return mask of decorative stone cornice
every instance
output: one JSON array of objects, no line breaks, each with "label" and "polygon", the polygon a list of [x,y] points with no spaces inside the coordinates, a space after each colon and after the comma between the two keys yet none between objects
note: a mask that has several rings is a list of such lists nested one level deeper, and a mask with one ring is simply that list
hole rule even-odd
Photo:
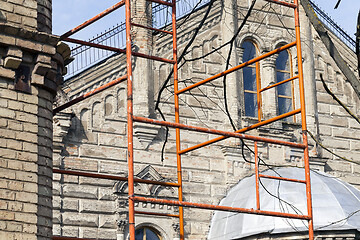
[{"label": "decorative stone cornice", "polygon": [[[59,37],[58,36],[42,32],[35,31],[17,27],[17,26],[7,23],[0,23],[0,36],[10,36],[18,38],[25,40],[29,40],[33,42],[41,43],[46,44],[52,46],[56,46],[59,41]],[[8,40],[4,42],[4,39],[0,38],[0,42],[7,45],[15,45],[16,39],[14,39],[9,42]],[[41,50],[40,48],[39,53]]]},{"label": "decorative stone cornice", "polygon": [[[0,23],[0,45],[6,47],[6,54],[4,60],[0,62],[0,68],[8,69],[8,71],[0,71],[0,76],[14,79],[15,90],[31,93],[31,85],[36,85],[49,91],[55,95],[58,87],[63,81],[62,75],[66,73],[65,68],[66,62],[69,62],[70,56],[70,48],[65,44],[60,44],[61,48],[61,52],[57,51],[59,47],[58,43],[59,39],[57,36],[33,30],[25,29],[21,28],[10,23]],[[29,53],[36,58],[29,58],[24,57]]]}]

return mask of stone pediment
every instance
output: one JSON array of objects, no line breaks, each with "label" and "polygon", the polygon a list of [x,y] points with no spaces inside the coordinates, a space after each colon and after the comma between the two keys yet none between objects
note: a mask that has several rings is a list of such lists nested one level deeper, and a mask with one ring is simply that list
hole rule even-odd
[{"label": "stone pediment", "polygon": [[[141,195],[145,195],[153,197],[170,197],[174,196],[176,192],[174,188],[170,187],[168,187],[152,184],[143,184],[135,183],[135,193],[141,193]],[[135,178],[149,180],[162,182],[169,181],[158,173],[155,168],[150,165],[149,165],[144,168],[137,174],[134,176]],[[127,181],[118,181],[120,182],[116,182],[113,188],[115,194],[123,195],[128,193],[128,185]]]}]

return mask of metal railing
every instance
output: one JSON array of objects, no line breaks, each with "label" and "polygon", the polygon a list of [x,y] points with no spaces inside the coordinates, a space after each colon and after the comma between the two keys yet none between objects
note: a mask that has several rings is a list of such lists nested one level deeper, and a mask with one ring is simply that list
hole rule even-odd
[{"label": "metal railing", "polygon": [[[88,68],[106,59],[114,54],[113,52],[94,48],[86,46],[80,45],[72,48],[71,50],[74,61],[68,65],[68,73],[64,79],[68,79]],[[125,23],[121,23],[106,31],[97,35],[88,41],[91,42],[118,48],[124,48],[126,40],[125,37]],[[356,44],[354,39],[340,27],[322,10],[314,3],[310,0],[309,0],[320,19],[330,31],[331,31],[348,46],[354,51]],[[166,6],[155,3],[153,5],[153,27],[158,28],[162,28],[171,23],[171,10]],[[211,0],[177,0],[177,18],[181,18],[190,13],[194,8],[197,9],[209,3]]]},{"label": "metal railing", "polygon": [[[72,48],[71,50],[74,61],[68,65],[68,72],[64,79],[68,79],[88,68],[106,59],[114,54],[113,52],[82,45],[79,45]],[[125,23],[121,23],[104,32],[96,35],[88,41],[91,42],[117,48],[124,48],[126,43],[125,34]],[[153,3],[153,27],[158,28],[162,28],[171,23],[171,12],[170,8],[164,5]],[[194,8],[197,9],[205,5],[211,1],[209,0],[177,0],[177,17],[178,19],[190,13]]]},{"label": "metal railing", "polygon": [[[95,64],[100,62],[105,59],[114,54],[112,51],[109,51],[82,45],[79,45],[72,48],[71,51],[72,57],[75,59],[67,66],[68,72],[64,79],[67,79],[75,75],[85,69]],[[103,33],[98,34],[93,38],[88,41],[113,47],[123,48],[126,42],[125,35],[125,23],[122,23],[108,30]]]},{"label": "metal railing", "polygon": [[354,52],[356,48],[356,41],[346,32],[332,19],[318,6],[313,2],[309,0],[315,12],[318,16],[322,23],[333,33],[349,47],[350,47]]}]

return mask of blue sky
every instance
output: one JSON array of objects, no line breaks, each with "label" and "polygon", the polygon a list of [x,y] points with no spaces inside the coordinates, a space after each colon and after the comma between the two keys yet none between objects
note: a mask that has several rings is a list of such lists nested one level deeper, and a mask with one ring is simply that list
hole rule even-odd
[{"label": "blue sky", "polygon": [[[91,18],[107,8],[117,3],[120,0],[53,0],[53,33],[59,35]],[[357,15],[360,8],[360,0],[342,0],[338,9],[334,9],[337,0],[312,0],[316,3],[347,32],[353,37],[356,30]],[[108,29],[120,22],[124,21],[124,10],[122,8],[107,16],[87,29],[83,30],[73,37],[83,39],[88,39],[95,35]]]}]

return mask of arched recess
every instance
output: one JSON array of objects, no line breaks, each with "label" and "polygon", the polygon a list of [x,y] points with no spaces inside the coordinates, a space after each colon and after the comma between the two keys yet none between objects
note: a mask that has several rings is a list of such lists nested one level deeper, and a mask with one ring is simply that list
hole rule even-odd
[{"label": "arched recess", "polygon": [[89,126],[90,118],[89,111],[86,107],[85,109],[82,109],[80,113],[80,123],[78,127],[79,131],[83,132],[88,130]]},{"label": "arched recess", "polygon": [[115,97],[112,95],[107,95],[104,102],[105,104],[104,108],[105,112],[105,116],[109,116],[113,114],[115,111]]},{"label": "arched recess", "polygon": [[94,102],[92,108],[92,127],[94,128],[98,128],[100,126],[103,119],[102,116],[103,116],[102,112],[101,103],[97,101],[98,102]]}]

